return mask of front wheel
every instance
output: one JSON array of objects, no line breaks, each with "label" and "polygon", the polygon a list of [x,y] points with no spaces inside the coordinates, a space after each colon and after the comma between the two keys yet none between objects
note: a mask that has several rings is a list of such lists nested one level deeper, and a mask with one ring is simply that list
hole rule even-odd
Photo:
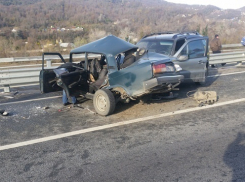
[{"label": "front wheel", "polygon": [[106,116],[113,113],[113,112],[115,108],[116,104],[115,98],[113,94],[110,90],[106,89],[100,89],[96,91],[93,98],[93,104],[95,109],[97,113],[101,115]]}]

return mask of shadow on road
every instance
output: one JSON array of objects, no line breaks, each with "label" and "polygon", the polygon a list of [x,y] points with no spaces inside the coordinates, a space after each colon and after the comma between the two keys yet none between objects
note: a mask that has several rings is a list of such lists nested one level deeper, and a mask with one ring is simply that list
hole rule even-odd
[{"label": "shadow on road", "polygon": [[227,148],[225,153],[223,157],[223,159],[227,166],[232,169],[233,173],[232,178],[232,182],[234,181],[241,181],[241,182],[245,180],[245,133],[239,133],[238,132],[237,137]]},{"label": "shadow on road", "polygon": [[[210,76],[219,74],[218,73],[218,69],[216,68],[209,68],[209,73],[205,83],[196,83],[190,80],[182,83],[178,86],[179,90],[175,91],[172,91],[176,94],[178,94],[178,97],[175,99],[180,99],[187,98],[189,94],[190,95],[194,94],[195,92],[199,90],[206,91],[211,91],[208,87],[212,85],[219,77],[220,76],[210,77]],[[166,102],[166,100],[163,100],[163,102]],[[172,101],[170,100],[168,99],[168,101]],[[211,90],[214,91],[216,90]]]}]

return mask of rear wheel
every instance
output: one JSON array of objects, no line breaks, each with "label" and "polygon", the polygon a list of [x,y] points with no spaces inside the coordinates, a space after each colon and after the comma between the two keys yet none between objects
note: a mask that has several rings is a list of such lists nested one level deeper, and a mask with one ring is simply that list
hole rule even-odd
[{"label": "rear wheel", "polygon": [[113,94],[110,90],[106,89],[100,89],[96,91],[93,98],[93,104],[95,109],[97,113],[101,115],[106,116],[113,113],[114,110],[116,105],[115,98]]}]

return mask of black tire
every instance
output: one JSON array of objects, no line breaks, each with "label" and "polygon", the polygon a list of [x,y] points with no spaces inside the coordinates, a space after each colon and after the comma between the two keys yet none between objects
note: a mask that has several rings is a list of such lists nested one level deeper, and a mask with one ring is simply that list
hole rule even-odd
[{"label": "black tire", "polygon": [[100,89],[96,91],[93,98],[93,104],[96,111],[99,115],[108,116],[106,115],[112,114],[115,108],[116,104],[115,98],[113,94],[110,90],[106,89]]}]

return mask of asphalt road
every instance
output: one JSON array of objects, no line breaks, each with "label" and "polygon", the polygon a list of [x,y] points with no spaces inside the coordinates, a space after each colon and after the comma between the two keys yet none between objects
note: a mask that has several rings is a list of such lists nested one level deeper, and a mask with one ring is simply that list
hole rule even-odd
[{"label": "asphalt road", "polygon": [[[6,117],[0,116],[0,181],[40,181],[44,182],[55,181],[63,182],[70,181],[90,181],[126,181],[163,181],[194,182],[199,181],[203,182],[220,181],[228,182],[233,181],[245,181],[245,133],[244,110],[245,104],[244,100],[245,69],[231,66],[226,66],[210,70],[210,77],[205,85],[182,84],[178,93],[179,97],[172,100],[150,101],[143,105],[141,103],[133,102],[129,104],[118,104],[114,114],[105,118],[94,113],[91,101],[87,101],[74,108],[64,107],[61,102],[61,93],[40,94],[37,87],[30,87],[16,88],[9,94],[0,93],[0,109],[4,109],[11,113]],[[197,90],[216,91],[219,97],[219,101],[210,107],[198,107],[196,102],[187,96],[189,91]]]}]

